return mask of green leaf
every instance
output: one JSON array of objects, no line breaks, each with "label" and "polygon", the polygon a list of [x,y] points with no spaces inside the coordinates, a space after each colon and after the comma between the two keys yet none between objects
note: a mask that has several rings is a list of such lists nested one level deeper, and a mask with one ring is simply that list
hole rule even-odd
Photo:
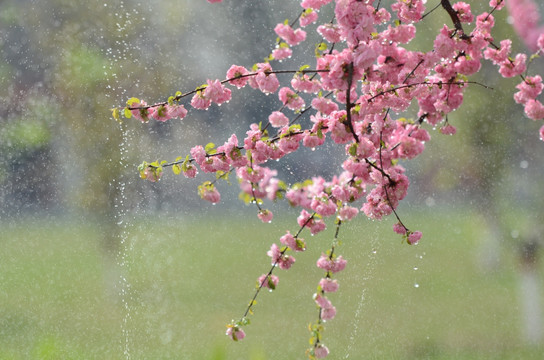
[{"label": "green leaf", "polygon": [[268,276],[268,286],[271,290],[275,290],[276,288],[276,287],[270,276]]},{"label": "green leaf", "polygon": [[299,124],[294,124],[289,127],[289,133],[292,133],[297,132],[301,130],[301,125]]},{"label": "green leaf", "polygon": [[357,153],[358,143],[354,143],[349,147],[348,151],[351,156],[356,157],[357,155]]},{"label": "green leaf", "polygon": [[140,102],[141,101],[137,98],[134,97],[127,100],[127,105],[130,107],[132,107],[133,104],[139,104]]},{"label": "green leaf", "polygon": [[[190,163],[189,159],[189,155],[187,155],[183,163],[182,164],[182,171],[186,172],[189,168]],[[179,157],[178,159],[180,159]],[[178,161],[177,159],[176,161]]]},{"label": "green leaf", "polygon": [[179,175],[180,174],[182,170],[180,165],[178,164],[174,164],[172,167],[173,172],[175,175]]},{"label": "green leaf", "polygon": [[245,203],[246,205],[250,204],[252,197],[248,194],[244,192],[240,192],[239,197],[239,199]]},{"label": "green leaf", "polygon": [[112,110],[111,108],[112,114],[112,115],[114,119],[119,121],[120,118],[119,113],[119,109],[117,108],[113,108]]},{"label": "green leaf", "polygon": [[211,154],[211,151],[214,150],[215,146],[215,144],[210,142],[211,143],[208,143],[205,147],[205,149],[206,153]]},{"label": "green leaf", "polygon": [[124,117],[128,119],[132,117],[132,113],[131,112],[128,108],[129,107],[125,107],[124,110]]},{"label": "green leaf", "polygon": [[177,91],[175,94],[176,98],[178,98],[182,96],[182,92],[181,91]]}]

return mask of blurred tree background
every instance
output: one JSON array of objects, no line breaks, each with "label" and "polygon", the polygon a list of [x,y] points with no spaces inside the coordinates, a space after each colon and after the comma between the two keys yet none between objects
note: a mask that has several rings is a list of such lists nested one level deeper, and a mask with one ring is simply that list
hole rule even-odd
[{"label": "blurred tree background", "polygon": [[[135,1],[3,0],[0,4],[0,216],[4,221],[38,217],[53,222],[66,217],[94,224],[100,235],[100,243],[113,285],[117,280],[123,228],[120,224],[128,215],[161,214],[182,218],[199,211],[200,201],[196,192],[197,182],[169,176],[158,185],[140,181],[135,167],[143,160],[170,159],[187,154],[192,146],[209,142],[222,143],[233,130],[241,139],[250,123],[260,121],[278,106],[276,99],[245,89],[235,94],[229,104],[202,112],[192,111],[182,125],[176,122],[140,124],[130,120],[121,125],[111,119],[109,109],[123,104],[130,97],[138,97],[150,103],[163,100],[177,91],[189,91],[209,79],[222,78],[231,63],[249,66],[267,56],[275,42],[274,25],[299,13],[297,1],[242,2],[233,6],[213,6],[202,0],[172,1],[163,0]],[[542,150],[544,146],[538,139],[538,125],[524,118],[521,107],[514,103],[512,96],[517,79],[507,80],[498,77],[494,66],[486,64],[484,70],[474,79],[494,89],[472,86],[467,92],[465,103],[449,120],[459,131],[452,137],[433,132],[428,148],[415,164],[406,164],[412,181],[409,197],[399,212],[412,213],[419,207],[475,209],[487,230],[479,241],[482,251],[475,256],[485,269],[501,266],[501,251],[518,251],[533,236],[534,228],[543,223]],[[322,161],[306,163],[302,152],[277,168],[290,181],[298,181],[319,170],[326,176],[337,169],[325,169],[327,158],[338,155],[327,147]],[[443,11],[437,11],[417,28],[423,37],[410,46],[427,49],[432,46],[434,30],[449,19]],[[517,38],[509,25],[506,12],[497,13],[495,39]],[[235,186],[224,193],[223,207],[239,208]],[[529,70],[539,73],[544,69],[542,59],[537,59]],[[487,3],[470,1],[477,11]],[[290,68],[288,61],[277,66]],[[518,42],[517,51],[526,51]]]}]

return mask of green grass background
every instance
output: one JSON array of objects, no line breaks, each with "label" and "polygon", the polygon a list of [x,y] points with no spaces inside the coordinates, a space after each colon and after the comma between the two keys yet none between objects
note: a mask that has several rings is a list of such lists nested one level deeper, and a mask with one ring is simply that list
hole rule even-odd
[{"label": "green grass background", "polygon": [[[244,340],[236,343],[224,336],[226,322],[241,316],[252,295],[257,277],[269,269],[268,248],[288,229],[293,232],[297,229],[292,219],[275,219],[272,224],[262,224],[255,217],[237,216],[227,219],[217,211],[203,217],[140,218],[131,221],[124,234],[125,241],[117,257],[106,256],[100,244],[100,224],[65,219],[58,221],[31,218],[2,224],[0,274],[0,359],[303,359],[309,340],[308,324],[316,319],[318,312],[311,297],[323,272],[314,266],[316,259],[331,244],[333,229],[315,236],[302,233],[309,246],[308,252],[296,254],[296,263],[290,271],[275,270],[280,279],[277,291],[261,293]],[[542,359],[544,347],[527,346],[523,340],[519,300],[519,275],[518,254],[513,243],[500,244],[501,263],[495,268],[481,267],[480,257],[485,230],[481,218],[471,210],[409,212],[404,218],[411,227],[425,232],[421,244],[414,246],[402,245],[399,237],[391,231],[391,221],[375,222],[362,219],[348,223],[339,231],[342,244],[337,251],[349,260],[346,270],[337,275],[341,290],[329,297],[337,309],[337,317],[326,324],[324,343],[331,349],[330,359]],[[542,261],[539,274],[544,273]]]}]

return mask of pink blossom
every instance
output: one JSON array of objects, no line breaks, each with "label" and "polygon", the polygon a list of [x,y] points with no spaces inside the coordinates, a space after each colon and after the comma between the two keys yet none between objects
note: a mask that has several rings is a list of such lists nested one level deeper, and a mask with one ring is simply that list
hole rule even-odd
[{"label": "pink blossom", "polygon": [[537,120],[544,119],[544,107],[542,103],[540,101],[536,100],[528,100],[525,105],[525,113],[530,119]]},{"label": "pink blossom", "polygon": [[222,0],[206,0],[210,3],[218,3],[222,2]]},{"label": "pink blossom", "polygon": [[357,208],[348,206],[344,206],[339,210],[338,215],[339,219],[343,221],[348,221],[354,218],[358,213],[359,212]]},{"label": "pink blossom", "polygon": [[439,129],[440,133],[444,134],[445,135],[452,135],[456,134],[457,129],[453,126],[449,124],[447,124]]},{"label": "pink blossom", "polygon": [[292,27],[287,24],[278,24],[274,30],[279,37],[288,44],[292,46],[298,45],[298,44],[306,39],[306,32],[301,29],[292,30]]},{"label": "pink blossom", "polygon": [[284,46],[277,46],[272,52],[272,57],[273,55],[274,59],[279,61],[283,60],[292,56],[292,52],[291,48]]},{"label": "pink blossom", "polygon": [[[175,108],[174,106],[171,106],[167,104],[165,105],[161,105],[155,108],[155,112],[153,114],[153,118],[158,121],[164,122],[174,117],[173,112]],[[185,114],[181,114],[184,115],[181,117],[184,117],[187,112],[183,107],[183,110],[185,110]]]},{"label": "pink blossom", "polygon": [[145,179],[152,182],[156,182],[159,181],[163,171],[161,167],[157,167],[147,166],[141,174],[141,178]]},{"label": "pink blossom", "polygon": [[417,22],[421,20],[424,11],[425,9],[423,0],[399,0],[391,6],[392,10],[397,11],[397,16],[403,23]]},{"label": "pink blossom", "polygon": [[266,168],[261,167],[257,165],[241,167],[236,170],[237,177],[243,180],[253,183],[257,183],[263,179],[266,173]]},{"label": "pink blossom", "polygon": [[288,230],[287,233],[280,238],[280,242],[295,251],[302,251],[306,250],[306,246],[304,240],[305,239],[295,238]]},{"label": "pink blossom", "polygon": [[262,274],[258,279],[257,282],[259,287],[262,286],[263,288],[267,288],[273,290],[277,287],[277,285],[279,282],[279,278],[275,275]]},{"label": "pink blossom", "polygon": [[[245,335],[245,333],[240,327],[233,325],[229,325],[227,329],[226,334],[228,336],[233,340],[236,341],[244,339]],[[214,0],[212,1],[218,2],[218,0]]]},{"label": "pink blossom", "polygon": [[500,49],[488,48],[484,51],[484,55],[485,59],[492,60],[493,64],[497,65],[502,63],[508,61],[508,57],[511,51],[511,40],[508,39],[500,41]]},{"label": "pink blossom", "polygon": [[264,223],[269,223],[272,221],[273,217],[273,213],[271,211],[264,209],[266,210],[261,210],[258,214],[258,218]]},{"label": "pink blossom", "polygon": [[326,297],[321,294],[315,294],[314,296],[314,300],[319,307],[323,309],[332,307],[333,306],[331,302]]},{"label": "pink blossom", "polygon": [[329,271],[334,273],[342,271],[345,267],[347,262],[342,256],[340,256],[331,260],[328,255],[322,254],[320,258],[318,260],[316,265],[320,268],[324,270]]},{"label": "pink blossom", "polygon": [[300,18],[299,21],[301,27],[304,27],[317,21],[318,17],[318,15],[316,11],[306,10],[308,11],[303,12],[303,13]]},{"label": "pink blossom", "polygon": [[218,147],[217,150],[218,153],[223,152],[225,153],[226,159],[232,167],[239,168],[247,165],[247,159],[242,153],[238,146],[238,140],[235,134],[232,134],[228,141],[223,145]]},{"label": "pink blossom", "polygon": [[329,353],[329,349],[324,345],[322,344],[318,344],[314,349],[314,356],[318,359],[327,357]]},{"label": "pink blossom", "polygon": [[527,47],[534,51],[538,50],[538,39],[541,34],[544,33],[544,26],[539,25],[540,17],[537,3],[533,0],[509,0],[506,5],[507,5],[510,15],[513,21],[512,25],[518,34],[525,43]]},{"label": "pink blossom", "polygon": [[136,100],[129,103],[127,102],[128,107],[132,108],[136,108],[131,110],[130,111],[131,115],[142,122],[147,122],[149,121],[149,117],[152,116],[152,108],[147,108],[147,103],[143,100],[139,102]]},{"label": "pink blossom", "polygon": [[481,63],[479,59],[469,58],[465,56],[460,56],[457,60],[454,65],[457,72],[464,75],[471,75],[479,71],[481,67]]},{"label": "pink blossom", "polygon": [[407,230],[405,229],[407,228],[400,223],[395,223],[393,226],[393,231],[396,233],[401,235],[405,235]]},{"label": "pink blossom", "polygon": [[326,115],[330,114],[334,111],[338,111],[338,105],[331,100],[326,98],[321,97],[317,97],[313,99],[311,104],[313,108],[322,113]]},{"label": "pink blossom", "polygon": [[515,100],[518,104],[525,104],[528,100],[535,99],[540,95],[544,87],[542,82],[542,78],[538,75],[533,77],[529,76],[525,77],[524,81],[515,87],[520,91],[513,95]]},{"label": "pink blossom", "polygon": [[539,131],[540,139],[540,140],[544,141],[544,126],[542,126]]},{"label": "pink blossom", "polygon": [[173,118],[177,118],[182,119],[187,116],[187,111],[183,105],[172,105],[174,106],[169,106],[169,113],[172,119]]},{"label": "pink blossom", "polygon": [[393,27],[389,24],[388,29],[382,32],[381,37],[382,38],[388,41],[398,43],[408,43],[413,40],[416,34],[416,29],[414,25],[410,24],[400,24],[400,25]]},{"label": "pink blossom", "polygon": [[244,140],[244,149],[246,150],[250,150],[254,149],[256,144],[258,140],[260,140],[262,133],[258,125],[254,123],[250,125],[250,129],[246,133],[247,136]]},{"label": "pink blossom", "polygon": [[326,321],[334,318],[336,314],[336,309],[332,304],[326,297],[321,294],[314,294],[314,299],[316,303],[321,309],[321,318]]},{"label": "pink blossom", "polygon": [[328,197],[324,192],[318,196],[315,196],[312,200],[311,204],[311,208],[320,215],[324,217],[328,217],[333,215],[336,213],[337,207],[334,201]]},{"label": "pink blossom", "polygon": [[491,31],[492,28],[494,27],[495,23],[493,15],[492,15],[485,12],[477,16],[476,23],[476,30],[478,30],[481,34],[485,35],[489,35]]},{"label": "pink blossom", "polygon": [[306,9],[311,8],[315,10],[319,10],[322,6],[327,4],[333,0],[302,0],[301,5],[304,9]]},{"label": "pink blossom", "polygon": [[279,249],[279,247],[274,243],[271,247],[271,248],[267,253],[267,255],[271,257],[271,264],[279,266],[282,269],[286,270],[290,268],[295,261],[295,258],[291,256],[287,255]]},{"label": "pink blossom", "polygon": [[190,153],[194,160],[200,165],[205,162],[207,158],[205,149],[200,145],[198,145],[193,147],[190,151]]},{"label": "pink blossom", "polygon": [[298,76],[300,75],[295,75],[291,81],[291,86],[297,91],[302,91],[308,93],[318,93],[321,89],[321,85],[317,79],[311,80],[308,75]]},{"label": "pink blossom", "polygon": [[508,61],[504,61],[499,68],[499,72],[502,76],[507,78],[517,76],[522,74],[526,69],[526,54],[517,54],[512,62]]},{"label": "pink blossom", "polygon": [[275,74],[271,73],[272,71],[270,64],[266,63],[257,64],[258,69],[257,74],[252,80],[254,81],[256,86],[264,93],[271,93],[276,92],[280,85],[278,80]]},{"label": "pink blossom", "polygon": [[454,3],[452,6],[455,11],[456,11],[460,21],[466,23],[472,23],[474,19],[474,17],[471,11],[470,5],[464,2],[460,1],[461,2]]},{"label": "pink blossom", "polygon": [[336,43],[341,41],[341,35],[340,30],[337,25],[333,24],[326,24],[318,26],[317,31],[324,39],[330,43]]},{"label": "pink blossom", "polygon": [[375,62],[378,57],[380,46],[377,41],[372,41],[367,44],[362,43],[354,50],[353,55],[353,63],[355,67],[361,68],[365,69],[369,67]]},{"label": "pink blossom", "polygon": [[303,99],[299,96],[294,91],[287,87],[283,87],[279,90],[279,94],[278,94],[280,101],[290,109],[293,110],[299,110],[303,108],[305,104]]},{"label": "pink blossom", "polygon": [[540,34],[537,40],[537,46],[539,51],[542,52],[544,51],[544,33]]},{"label": "pink blossom", "polygon": [[437,36],[434,42],[434,47],[435,51],[440,57],[444,58],[448,58],[452,56],[455,50],[455,40],[451,38],[450,32],[447,26],[445,25]]},{"label": "pink blossom", "polygon": [[303,145],[306,147],[312,148],[313,149],[323,144],[325,140],[325,136],[320,137],[315,133],[309,132],[305,132],[303,139]]},{"label": "pink blossom", "polygon": [[489,5],[489,6],[498,9],[496,10],[501,10],[504,6],[506,2],[505,0],[490,0]]},{"label": "pink blossom", "polygon": [[375,33],[374,22],[374,7],[366,1],[340,0],[336,2],[335,12],[337,22],[341,29],[343,36],[347,41],[349,46],[357,44],[361,41],[365,41],[369,39],[374,31]]},{"label": "pink blossom", "polygon": [[192,106],[197,109],[206,110],[211,104],[211,100],[205,97],[204,92],[202,91],[197,91],[193,96],[191,103]]},{"label": "pink blossom", "polygon": [[417,231],[413,232],[409,232],[408,235],[407,240],[408,244],[413,245],[418,243],[422,236],[422,234],[420,231]]},{"label": "pink blossom", "polygon": [[227,88],[218,80],[207,80],[208,85],[204,91],[204,97],[220,105],[225,102],[228,102],[231,98],[231,90]]},{"label": "pink blossom", "polygon": [[319,287],[325,292],[335,292],[337,291],[339,286],[336,280],[332,280],[331,278],[322,278],[319,283]]},{"label": "pink blossom", "polygon": [[[309,228],[312,235],[314,235],[326,229],[326,225],[324,221],[316,217],[317,216],[312,217],[310,213],[303,209],[297,219],[298,226]],[[307,205],[309,206],[309,202]]]},{"label": "pink blossom", "polygon": [[405,134],[400,140],[400,145],[398,148],[398,154],[400,158],[412,159],[421,154],[424,149],[424,144],[421,142]]},{"label": "pink blossom", "polygon": [[345,110],[339,111],[333,111],[328,119],[327,126],[329,130],[331,138],[335,143],[339,144],[343,144],[353,140],[353,136],[345,122],[347,120]]},{"label": "pink blossom", "polygon": [[299,143],[303,136],[303,134],[295,132],[297,130],[291,131],[286,127],[284,127],[281,132],[279,141],[278,142],[278,147],[282,152],[286,154],[291,153],[295,151],[299,148],[300,143]]},{"label": "pink blossom", "polygon": [[183,175],[187,178],[195,178],[198,173],[198,171],[196,167],[195,166],[191,164],[187,164],[186,168],[183,169]]},{"label": "pink blossom", "polygon": [[214,185],[209,182],[205,182],[205,183],[199,186],[199,194],[201,198],[214,204],[219,202],[221,197],[219,192],[217,190]]},{"label": "pink blossom", "polygon": [[329,306],[331,307],[324,308],[322,309],[321,314],[321,319],[325,321],[330,320],[334,318],[336,314],[336,308],[333,306]]},{"label": "pink blossom", "polygon": [[229,85],[230,84],[237,87],[237,88],[241,88],[245,86],[246,85],[248,81],[248,77],[240,77],[248,74],[248,70],[244,67],[242,66],[232,65],[227,72],[226,77],[227,75],[227,79],[232,79],[230,80],[229,81]]}]

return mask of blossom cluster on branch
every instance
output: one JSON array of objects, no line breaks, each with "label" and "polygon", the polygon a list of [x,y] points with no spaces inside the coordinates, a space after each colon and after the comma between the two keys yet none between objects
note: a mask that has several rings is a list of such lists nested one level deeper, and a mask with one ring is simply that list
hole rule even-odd
[{"label": "blossom cluster on branch", "polygon": [[[456,130],[447,115],[461,106],[467,86],[486,86],[468,79],[482,68],[482,60],[489,60],[498,67],[498,74],[503,77],[519,77],[521,81],[514,96],[515,101],[523,106],[527,116],[534,120],[544,120],[544,107],[539,98],[544,86],[540,75],[527,75],[527,65],[544,50],[544,35],[534,27],[520,31],[536,53],[532,56],[511,53],[511,40],[496,41],[492,35],[495,19],[493,13],[504,7],[506,0],[490,0],[488,10],[476,15],[466,2],[445,0],[396,0],[388,9],[378,0],[301,0],[301,11],[294,20],[279,23],[273,30],[278,37],[277,44],[264,62],[254,64],[250,69],[240,65],[231,65],[224,80],[212,80],[190,92],[177,93],[164,102],[150,105],[136,98],[129,99],[125,108],[113,110],[114,117],[135,118],[143,122],[154,120],[161,121],[188,116],[187,105],[195,109],[206,109],[215,104],[220,105],[230,100],[234,90],[248,86],[266,94],[277,94],[279,108],[259,123],[251,124],[243,140],[231,133],[218,148],[212,143],[194,146],[188,154],[170,162],[164,161],[144,162],[139,168],[141,178],[158,182],[165,167],[172,167],[174,173],[193,178],[200,173],[215,173],[215,177],[199,186],[198,193],[205,200],[216,203],[221,199],[216,183],[233,173],[238,180],[244,202],[256,204],[258,218],[267,223],[273,219],[273,213],[265,207],[265,201],[284,199],[299,210],[298,231],[293,234],[288,231],[267,251],[272,263],[270,270],[258,277],[256,290],[242,317],[228,324],[227,335],[241,341],[261,288],[274,289],[280,284],[274,269],[289,270],[295,263],[294,253],[305,251],[307,244],[300,236],[305,229],[314,234],[326,230],[326,218],[336,218],[336,231],[331,249],[319,258],[316,265],[325,272],[314,298],[319,310],[318,321],[310,327],[313,346],[308,351],[309,358],[323,358],[330,352],[322,341],[323,323],[336,315],[336,309],[326,295],[339,289],[337,281],[331,277],[346,267],[346,260],[335,252],[340,225],[361,214],[376,220],[392,214],[397,220],[393,228],[409,244],[417,244],[422,232],[409,230],[395,210],[406,195],[410,183],[401,162],[418,158],[430,139],[429,128],[438,128],[442,134],[454,134]],[[270,165],[270,160],[279,160],[303,147],[317,148],[327,141],[344,148],[341,172],[329,179],[316,176],[288,186]],[[445,11],[451,20],[438,31],[430,51],[407,50],[406,45],[416,38],[416,26],[434,11]],[[307,31],[316,31],[322,38],[309,58],[311,65],[303,64],[292,70],[274,70],[275,61],[287,61],[300,44],[307,41]],[[522,0],[511,0],[511,10],[528,17],[530,24],[535,24],[534,16],[521,6]],[[319,22],[319,12],[324,5],[334,7],[334,19]],[[404,113],[415,106],[417,110],[413,117],[393,115]],[[280,74],[291,74],[291,81],[282,84]],[[539,134],[544,140],[544,125]],[[426,9],[432,1],[436,7]],[[207,0],[218,4],[222,0]]]}]

